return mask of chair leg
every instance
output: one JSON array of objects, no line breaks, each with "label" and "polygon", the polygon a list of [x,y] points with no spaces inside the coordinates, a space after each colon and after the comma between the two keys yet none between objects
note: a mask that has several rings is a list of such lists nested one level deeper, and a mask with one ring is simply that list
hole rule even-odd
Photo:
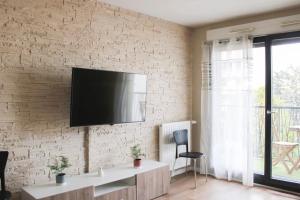
[{"label": "chair leg", "polygon": [[173,165],[172,174],[172,178],[174,176],[175,168],[175,166],[177,158],[175,158]]},{"label": "chair leg", "polygon": [[187,170],[188,158],[186,158],[186,173],[185,173],[187,176]]},{"label": "chair leg", "polygon": [[194,178],[195,184],[195,188],[197,188],[197,184],[196,175],[196,163],[197,159],[193,159],[194,163]]},{"label": "chair leg", "polygon": [[207,173],[208,175],[207,168],[207,158],[208,157],[204,156],[205,167],[205,171],[206,181],[207,183]]}]

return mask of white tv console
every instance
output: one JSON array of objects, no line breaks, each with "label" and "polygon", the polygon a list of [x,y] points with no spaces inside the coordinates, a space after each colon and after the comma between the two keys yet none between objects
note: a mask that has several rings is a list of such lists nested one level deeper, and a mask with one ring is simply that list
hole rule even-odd
[{"label": "white tv console", "polygon": [[90,173],[67,178],[67,185],[58,185],[54,182],[38,185],[27,186],[22,188],[22,200],[148,200],[153,199],[167,193],[169,188],[170,180],[170,176],[169,165],[160,162],[147,160],[143,160],[140,168],[136,169],[131,166],[133,165],[126,165],[104,170],[104,175],[100,177],[97,173]]}]

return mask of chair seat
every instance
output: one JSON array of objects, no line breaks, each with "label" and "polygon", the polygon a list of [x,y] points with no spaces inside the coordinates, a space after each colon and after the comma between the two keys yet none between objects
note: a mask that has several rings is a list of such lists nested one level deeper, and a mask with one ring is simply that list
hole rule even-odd
[{"label": "chair seat", "polygon": [[181,153],[180,152],[179,157],[192,158],[199,158],[204,154],[200,152],[183,152],[185,153]]},{"label": "chair seat", "polygon": [[0,200],[9,200],[11,197],[11,193],[8,191],[0,191]]}]

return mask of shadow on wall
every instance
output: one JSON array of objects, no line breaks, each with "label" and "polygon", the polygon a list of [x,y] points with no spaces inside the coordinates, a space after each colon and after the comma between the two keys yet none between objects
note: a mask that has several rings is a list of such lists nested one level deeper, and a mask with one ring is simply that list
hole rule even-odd
[{"label": "shadow on wall", "polygon": [[84,128],[69,128],[69,121],[70,87],[71,81],[71,68],[57,69],[50,70],[36,69],[28,70],[21,68],[23,70],[15,69],[4,70],[0,71],[0,149],[8,150],[10,154],[6,171],[7,183],[7,188],[13,192],[17,191],[24,185],[47,181],[49,180],[49,169],[46,167],[51,159],[58,155],[65,155],[70,159],[72,166],[68,172],[71,174],[77,174],[82,172],[84,167]]}]

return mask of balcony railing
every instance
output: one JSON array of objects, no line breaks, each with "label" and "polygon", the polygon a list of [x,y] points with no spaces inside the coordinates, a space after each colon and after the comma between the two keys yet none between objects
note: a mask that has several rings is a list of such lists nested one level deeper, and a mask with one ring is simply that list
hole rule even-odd
[{"label": "balcony railing", "polygon": [[[300,161],[300,107],[295,107],[273,106],[272,109],[272,119],[271,123],[272,127],[272,153],[273,167],[277,166],[279,176],[299,179],[300,175],[300,166],[296,163]],[[255,139],[256,144],[255,153],[256,159],[263,163],[264,154],[265,140],[265,106],[255,106],[256,126],[256,135]],[[261,168],[263,168],[261,163]]]},{"label": "balcony railing", "polygon": [[[300,107],[291,107],[275,106],[271,108],[273,113],[272,116],[272,140],[273,142],[278,141],[293,142],[297,142],[299,143],[300,136],[296,129],[292,127],[299,126],[299,133],[300,131]],[[264,146],[265,124],[265,107],[263,106],[256,106],[255,108],[256,124],[256,132],[258,136],[257,138],[258,138],[257,144],[260,144],[260,148]]]}]

